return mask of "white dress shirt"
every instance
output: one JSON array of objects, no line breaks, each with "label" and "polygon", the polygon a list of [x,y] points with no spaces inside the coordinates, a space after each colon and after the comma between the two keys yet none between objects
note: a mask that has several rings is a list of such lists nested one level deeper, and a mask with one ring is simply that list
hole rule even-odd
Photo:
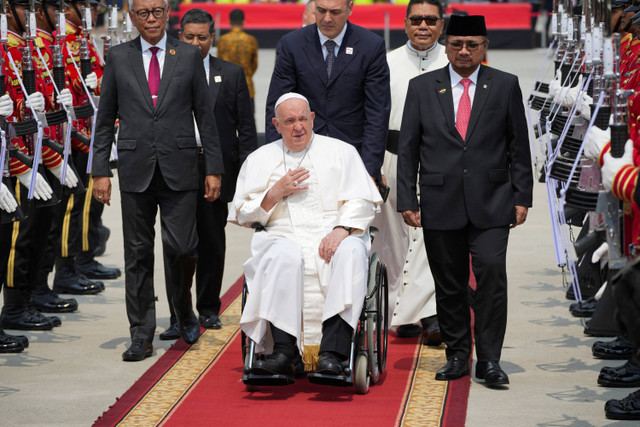
[{"label": "white dress shirt", "polygon": [[160,77],[162,77],[163,68],[165,56],[166,48],[167,37],[166,32],[163,37],[156,45],[152,45],[141,37],[141,47],[142,51],[145,74],[148,80],[150,63],[153,55],[149,48],[155,46],[160,49],[156,54],[158,60],[160,72]]},{"label": "white dress shirt", "polygon": [[[345,24],[340,34],[336,38],[332,39],[336,44],[335,51],[335,55],[337,59],[339,50],[345,35],[347,27],[347,24]],[[327,48],[324,44],[329,38],[322,34],[318,28],[318,33],[323,54],[323,57],[325,61],[328,54]]]},{"label": "white dress shirt", "polygon": [[[450,75],[452,92],[454,107],[454,117],[458,118],[457,117],[458,105],[461,97],[464,91],[464,87],[461,81],[463,77],[456,73],[453,69],[451,65],[449,65],[449,69]],[[480,66],[478,66],[474,72],[468,77],[473,83],[469,86],[469,94],[471,105],[473,106],[475,92]]]}]

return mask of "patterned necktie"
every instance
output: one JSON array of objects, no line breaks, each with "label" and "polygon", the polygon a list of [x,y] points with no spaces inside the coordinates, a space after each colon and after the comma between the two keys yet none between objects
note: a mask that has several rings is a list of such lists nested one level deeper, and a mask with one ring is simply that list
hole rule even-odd
[{"label": "patterned necktie", "polygon": [[472,82],[469,78],[465,78],[460,81],[464,87],[463,93],[459,101],[456,120],[456,128],[461,136],[464,141],[465,139],[468,125],[471,111],[471,103],[469,93],[469,87]]},{"label": "patterned necktie", "polygon": [[332,40],[327,40],[324,44],[327,50],[326,65],[327,73],[327,77],[330,78],[333,66],[335,62],[336,57],[335,56],[335,47],[338,45]]},{"label": "patterned necktie", "polygon": [[148,75],[148,80],[149,88],[151,93],[154,106],[156,106],[158,91],[160,84],[160,71],[159,62],[156,54],[161,49],[155,46],[154,46],[149,48],[152,53],[152,57],[150,63]]}]

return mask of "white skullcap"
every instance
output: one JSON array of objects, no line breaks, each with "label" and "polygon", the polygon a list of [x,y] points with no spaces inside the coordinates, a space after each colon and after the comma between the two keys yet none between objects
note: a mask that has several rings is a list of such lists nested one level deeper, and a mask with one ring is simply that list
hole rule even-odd
[{"label": "white skullcap", "polygon": [[290,92],[285,94],[284,94],[280,97],[277,99],[274,109],[274,113],[280,104],[290,99],[299,99],[304,100],[308,105],[309,103],[306,97],[297,93]]}]

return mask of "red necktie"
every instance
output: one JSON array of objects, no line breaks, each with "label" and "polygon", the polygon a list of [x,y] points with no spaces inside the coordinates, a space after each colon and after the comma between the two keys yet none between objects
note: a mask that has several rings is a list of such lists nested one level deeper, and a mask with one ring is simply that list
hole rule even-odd
[{"label": "red necktie", "polygon": [[465,139],[468,125],[471,111],[471,103],[469,93],[469,87],[472,82],[469,78],[465,78],[460,81],[464,87],[463,93],[459,101],[456,120],[456,128],[461,136],[464,141]]},{"label": "red necktie", "polygon": [[152,56],[149,68],[148,79],[149,88],[151,93],[154,106],[155,107],[157,99],[158,90],[160,85],[160,73],[159,62],[156,54],[161,49],[155,46],[154,46],[148,49],[152,52]]}]

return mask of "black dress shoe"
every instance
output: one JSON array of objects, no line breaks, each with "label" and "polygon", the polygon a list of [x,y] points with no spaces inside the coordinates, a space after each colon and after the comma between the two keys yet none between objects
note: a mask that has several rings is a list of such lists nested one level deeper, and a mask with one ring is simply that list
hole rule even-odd
[{"label": "black dress shoe", "polygon": [[40,293],[32,293],[32,299],[35,307],[38,311],[50,313],[64,313],[73,312],[78,309],[78,304],[76,300],[72,298],[67,299],[61,298],[54,292],[48,289]]},{"label": "black dress shoe", "polygon": [[4,329],[25,330],[51,330],[54,326],[50,319],[38,312],[26,310],[18,314],[7,315],[4,310],[0,316],[0,327]]},{"label": "black dress shoe", "polygon": [[590,297],[586,300],[582,301],[571,304],[569,309],[571,314],[575,317],[592,317],[597,305],[597,301],[594,297]]},{"label": "black dress shoe", "polygon": [[596,341],[592,346],[592,353],[594,357],[604,359],[627,360],[633,355],[633,344],[627,339],[623,337],[617,337],[615,340],[606,342],[607,341]]},{"label": "black dress shoe", "polygon": [[507,375],[500,366],[498,361],[478,361],[476,365],[476,377],[479,379],[484,379],[485,384],[489,387],[503,386],[509,384],[509,379]]},{"label": "black dress shoe", "polygon": [[293,360],[295,376],[296,378],[301,377],[305,375],[305,366],[299,351],[297,347],[296,346],[296,350],[295,355]]},{"label": "black dress shoe", "polygon": [[98,280],[91,280],[85,275],[81,273],[78,273],[78,283],[83,286],[93,288],[99,288],[100,290],[104,290],[105,286],[103,282]]},{"label": "black dress shoe", "polygon": [[94,259],[89,260],[91,261],[82,264],[78,264],[77,267],[78,272],[84,274],[88,279],[103,280],[117,279],[121,274],[120,268],[106,267]]},{"label": "black dress shoe", "polygon": [[436,372],[435,379],[445,381],[453,380],[469,375],[469,364],[468,360],[463,359],[455,357],[449,359],[445,365]]},{"label": "black dress shoe", "polygon": [[186,321],[179,325],[179,330],[181,336],[187,344],[193,344],[198,341],[200,334],[200,327],[199,323],[190,321]]},{"label": "black dress shoe", "polygon": [[221,329],[223,325],[219,318],[219,316],[214,314],[215,315],[207,316],[199,316],[199,323],[206,329]]},{"label": "black dress shoe", "polygon": [[174,323],[170,325],[170,326],[167,330],[159,335],[160,340],[176,340],[180,338],[181,338],[180,330],[179,329],[177,323]]},{"label": "black dress shoe", "polygon": [[294,365],[291,359],[282,353],[273,353],[268,355],[262,360],[258,360],[253,364],[252,373],[259,375],[283,375],[287,377],[288,382],[293,383],[295,380],[295,372]]},{"label": "black dress shoe", "polygon": [[63,283],[54,281],[53,287],[53,291],[57,293],[65,294],[82,295],[94,295],[103,291],[103,287],[94,284],[84,285],[80,284],[78,281],[74,282],[65,282]]},{"label": "black dress shoe", "polygon": [[639,366],[629,360],[627,363],[620,367],[616,368],[606,367],[602,368],[598,378],[598,384],[607,387],[640,387],[640,366]]},{"label": "black dress shoe", "polygon": [[622,399],[613,399],[606,402],[605,407],[605,414],[607,419],[626,420],[640,420],[640,390],[637,390],[626,397]]},{"label": "black dress shoe", "polygon": [[317,367],[315,372],[320,374],[337,376],[342,373],[342,364],[339,358],[334,354],[330,352],[323,352],[319,354],[319,359]]},{"label": "black dress shoe", "polygon": [[412,324],[408,324],[406,325],[402,325],[397,327],[396,332],[396,337],[415,337],[419,336],[422,332],[422,327],[418,325]]},{"label": "black dress shoe", "polygon": [[62,325],[62,322],[60,318],[56,316],[45,316],[46,318],[50,320],[54,327],[58,327]]},{"label": "black dress shoe", "polygon": [[436,315],[422,319],[421,321],[423,329],[423,344],[430,346],[437,346],[442,343],[442,339],[441,335],[438,321]]},{"label": "black dress shoe", "polygon": [[17,353],[22,352],[25,348],[21,341],[17,339],[13,336],[5,333],[0,328],[0,353]]},{"label": "black dress shoe", "polygon": [[145,359],[153,354],[153,348],[152,343],[147,341],[143,339],[133,339],[131,345],[122,355],[123,361],[140,361]]}]

